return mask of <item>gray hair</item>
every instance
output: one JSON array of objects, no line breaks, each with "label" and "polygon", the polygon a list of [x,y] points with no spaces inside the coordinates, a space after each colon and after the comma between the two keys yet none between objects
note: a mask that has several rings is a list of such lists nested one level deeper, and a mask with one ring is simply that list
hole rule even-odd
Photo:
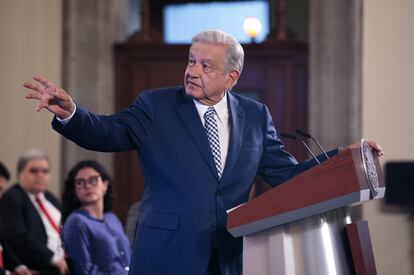
[{"label": "gray hair", "polygon": [[47,155],[41,151],[37,149],[32,149],[24,153],[19,157],[17,165],[17,174],[19,175],[24,169],[29,161],[34,160],[42,159],[46,160],[49,164],[50,166],[50,161]]},{"label": "gray hair", "polygon": [[232,35],[219,30],[208,30],[199,33],[192,37],[192,42],[193,44],[197,42],[204,42],[224,45],[226,48],[226,66],[228,71],[232,70],[236,70],[241,74],[243,68],[244,60],[244,51],[240,43]]}]

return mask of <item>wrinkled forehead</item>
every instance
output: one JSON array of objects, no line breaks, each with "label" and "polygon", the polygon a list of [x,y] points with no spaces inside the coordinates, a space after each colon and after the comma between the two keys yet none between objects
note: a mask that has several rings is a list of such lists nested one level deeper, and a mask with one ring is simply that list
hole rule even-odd
[{"label": "wrinkled forehead", "polygon": [[196,43],[192,44],[189,50],[189,54],[201,54],[215,56],[219,55],[219,56],[223,57],[226,53],[227,47],[223,44],[214,43],[210,42],[194,42]]},{"label": "wrinkled forehead", "polygon": [[225,45],[221,44],[206,42],[196,42],[190,47],[189,52],[189,57],[192,58],[198,59],[199,61],[203,61],[214,62],[220,64],[226,64],[227,60],[226,53],[226,49]]}]

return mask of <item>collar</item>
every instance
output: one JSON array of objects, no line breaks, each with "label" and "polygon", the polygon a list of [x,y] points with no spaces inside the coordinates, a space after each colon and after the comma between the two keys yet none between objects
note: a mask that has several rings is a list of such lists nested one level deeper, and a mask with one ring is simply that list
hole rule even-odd
[{"label": "collar", "polygon": [[224,118],[228,113],[227,98],[227,92],[225,92],[224,96],[217,104],[210,106],[204,105],[202,104],[198,101],[194,99],[193,100],[194,103],[201,118],[202,117],[203,117],[208,107],[214,107],[215,110],[220,121],[222,122]]},{"label": "collar", "polygon": [[26,193],[32,201],[35,201],[35,197],[39,197],[41,201],[45,201],[45,196],[44,192],[41,192],[36,195],[25,190]]}]

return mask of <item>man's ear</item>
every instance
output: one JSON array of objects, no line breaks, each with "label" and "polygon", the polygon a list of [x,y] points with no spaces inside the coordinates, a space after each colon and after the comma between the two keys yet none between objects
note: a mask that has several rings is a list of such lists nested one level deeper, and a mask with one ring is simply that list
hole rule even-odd
[{"label": "man's ear", "polygon": [[226,90],[227,90],[233,87],[237,82],[239,78],[240,74],[238,71],[234,70],[233,70],[229,73],[228,78],[228,80],[226,84]]}]

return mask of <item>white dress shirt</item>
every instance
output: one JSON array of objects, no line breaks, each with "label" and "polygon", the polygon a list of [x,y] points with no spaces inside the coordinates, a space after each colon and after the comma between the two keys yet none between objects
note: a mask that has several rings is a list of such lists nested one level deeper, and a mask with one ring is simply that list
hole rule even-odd
[{"label": "white dress shirt", "polygon": [[[41,210],[38,204],[35,200],[35,195],[26,191],[32,203],[36,209],[40,216],[44,225],[48,237],[47,240],[47,246],[50,250],[54,252],[51,262],[52,264],[56,263],[64,257],[64,252],[60,235],[53,227],[48,220],[45,215]],[[41,201],[56,225],[60,225],[61,218],[61,214],[59,210],[50,202],[46,199],[44,193],[39,193],[38,196]]]}]

